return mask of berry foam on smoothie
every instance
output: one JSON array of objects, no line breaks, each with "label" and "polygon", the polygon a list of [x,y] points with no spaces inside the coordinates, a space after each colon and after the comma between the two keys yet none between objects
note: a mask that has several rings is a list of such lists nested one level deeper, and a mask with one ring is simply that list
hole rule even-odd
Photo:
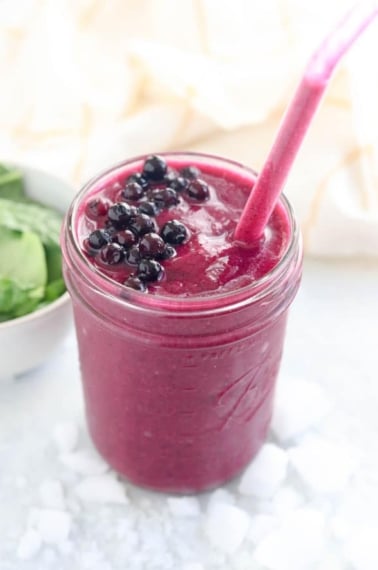
[{"label": "berry foam on smoothie", "polygon": [[212,295],[240,289],[260,279],[276,265],[286,251],[289,235],[288,222],[283,208],[278,205],[272,215],[262,237],[249,248],[234,241],[234,232],[254,181],[253,173],[242,178],[231,171],[204,164],[185,163],[171,155],[168,161],[163,157],[154,155],[118,174],[116,178],[104,183],[83,203],[78,222],[79,241],[84,253],[98,270],[117,282],[129,288],[147,293],[182,298]]}]

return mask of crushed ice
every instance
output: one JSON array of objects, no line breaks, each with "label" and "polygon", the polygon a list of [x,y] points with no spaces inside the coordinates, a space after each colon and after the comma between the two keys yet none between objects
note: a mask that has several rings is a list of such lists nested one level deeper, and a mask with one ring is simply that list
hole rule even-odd
[{"label": "crushed ice", "polygon": [[376,544],[378,529],[373,526],[357,528],[343,517],[340,506],[353,481],[357,460],[353,450],[330,441],[316,431],[331,408],[324,391],[316,384],[287,377],[279,382],[273,419],[271,440],[264,444],[254,460],[238,479],[223,487],[198,496],[168,496],[140,490],[121,480],[107,465],[88,443],[80,443],[82,434],[74,422],[59,423],[52,431],[53,455],[51,459],[51,471],[42,478],[36,488],[28,488],[28,479],[18,477],[14,484],[18,492],[28,491],[33,498],[32,503],[25,513],[25,523],[15,543],[14,552],[15,560],[24,561],[32,560],[38,570],[70,569],[76,567],[82,570],[117,570],[126,567],[131,570],[318,570],[350,568],[354,570],[376,570],[378,563]]}]

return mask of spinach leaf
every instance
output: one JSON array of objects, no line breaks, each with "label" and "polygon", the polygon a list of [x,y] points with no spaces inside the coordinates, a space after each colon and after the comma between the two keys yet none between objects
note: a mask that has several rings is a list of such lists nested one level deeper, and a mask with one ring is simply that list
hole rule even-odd
[{"label": "spinach leaf", "polygon": [[60,247],[56,244],[51,243],[44,246],[46,258],[48,278],[47,279],[48,283],[49,283],[62,278],[62,257]]},{"label": "spinach leaf", "polygon": [[45,291],[44,301],[51,302],[53,301],[59,297],[64,293],[66,289],[65,284],[63,278],[60,278],[47,284]]},{"label": "spinach leaf", "polygon": [[0,225],[13,230],[17,230],[23,232],[33,232],[38,235],[44,244],[48,245],[52,244],[59,245],[59,240],[62,218],[59,213],[49,208],[33,203],[14,202],[6,199],[0,198]]},{"label": "spinach leaf", "polygon": [[23,180],[22,173],[16,169],[9,169],[2,165],[0,165],[0,198],[10,199],[16,201],[23,201],[27,199],[24,190]]},{"label": "spinach leaf", "polygon": [[22,316],[49,304],[63,294],[66,288],[62,277],[61,254],[59,243],[60,228],[62,216],[57,212],[32,200],[25,194],[22,173],[16,169],[8,168],[0,163],[0,322]]},{"label": "spinach leaf", "polygon": [[47,268],[44,249],[40,239],[35,233],[26,231],[22,233],[16,231],[12,231],[3,227],[0,230],[0,277],[10,279],[22,289],[33,289],[37,287],[44,288],[47,282]]},{"label": "spinach leaf", "polygon": [[23,289],[11,279],[7,278],[0,278],[0,322],[26,314],[34,310],[37,306],[44,294],[44,287],[37,287],[33,289]]}]

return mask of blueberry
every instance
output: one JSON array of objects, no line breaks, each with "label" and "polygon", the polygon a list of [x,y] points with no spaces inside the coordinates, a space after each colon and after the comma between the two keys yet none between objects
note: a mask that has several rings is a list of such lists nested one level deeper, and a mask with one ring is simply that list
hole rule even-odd
[{"label": "blueberry", "polygon": [[197,178],[200,176],[201,172],[197,167],[193,166],[189,166],[182,168],[180,171],[180,175],[185,178],[192,180]]},{"label": "blueberry", "polygon": [[165,161],[162,157],[155,155],[150,155],[145,161],[143,168],[142,176],[148,180],[159,181],[163,180],[167,172],[167,165]]},{"label": "blueberry", "polygon": [[177,178],[177,174],[174,170],[170,169],[169,169],[167,173],[164,177],[164,181],[169,185],[173,180]]},{"label": "blueberry", "polygon": [[155,224],[152,218],[145,214],[138,214],[135,216],[133,216],[129,224],[129,228],[138,236],[144,235],[144,234],[155,231]]},{"label": "blueberry", "polygon": [[110,236],[105,230],[99,229],[90,233],[88,237],[88,241],[87,242],[89,247],[94,250],[99,250],[104,246],[110,241]]},{"label": "blueberry", "polygon": [[99,199],[93,199],[88,202],[85,210],[86,214],[89,218],[96,219],[104,216],[107,214],[109,207],[109,203],[103,199],[97,198]]},{"label": "blueberry", "polygon": [[126,254],[126,261],[129,265],[136,266],[140,262],[141,258],[138,245],[133,245]]},{"label": "blueberry", "polygon": [[137,201],[138,200],[143,197],[144,192],[143,187],[139,184],[136,182],[128,182],[122,191],[122,197],[127,200]]},{"label": "blueberry", "polygon": [[164,260],[166,260],[174,258],[177,254],[175,248],[170,245],[166,244],[165,247],[163,254],[161,255],[161,259]]},{"label": "blueberry", "polygon": [[124,283],[124,285],[137,291],[145,292],[147,289],[146,284],[140,279],[136,276],[131,275]]},{"label": "blueberry", "polygon": [[110,265],[115,265],[121,262],[124,258],[125,252],[122,246],[116,243],[110,243],[101,249],[100,256],[102,261]]},{"label": "blueberry", "polygon": [[163,188],[154,190],[152,194],[154,202],[158,207],[163,208],[167,208],[171,206],[177,205],[179,202],[179,198],[176,192],[173,188],[167,187],[169,188]]},{"label": "blueberry", "polygon": [[138,265],[138,277],[143,281],[155,281],[160,280],[163,276],[164,272],[163,268],[159,262],[155,260],[151,259],[142,259]]},{"label": "blueberry", "polygon": [[140,253],[143,258],[159,258],[163,255],[165,248],[165,243],[163,239],[156,233],[146,233],[141,239],[139,243],[139,247]]},{"label": "blueberry", "polygon": [[175,178],[169,183],[169,187],[173,189],[177,192],[181,192],[185,190],[187,187],[189,183],[189,181],[185,178],[181,176]]},{"label": "blueberry", "polygon": [[105,228],[107,233],[111,236],[113,236],[118,230],[110,220],[106,220],[105,223]]},{"label": "blueberry", "polygon": [[165,242],[174,245],[181,244],[185,242],[188,238],[188,231],[186,227],[180,222],[176,220],[171,220],[166,222],[162,228],[160,233]]},{"label": "blueberry", "polygon": [[132,217],[137,216],[135,215],[139,214],[139,209],[138,207],[133,205],[129,205],[131,216]]},{"label": "blueberry", "polygon": [[149,216],[155,216],[159,213],[159,209],[157,205],[154,202],[150,201],[145,201],[140,204],[138,210],[139,208],[139,212],[145,214]]},{"label": "blueberry", "polygon": [[186,191],[188,196],[192,199],[198,201],[203,201],[208,199],[210,194],[209,191],[209,187],[207,183],[202,180],[198,179],[190,182],[190,183]]},{"label": "blueberry", "polygon": [[140,185],[145,190],[148,186],[148,180],[140,173],[134,173],[129,176],[126,181],[126,184],[131,182],[134,183],[134,182]]},{"label": "blueberry", "polygon": [[122,246],[123,248],[128,249],[133,245],[136,243],[136,237],[134,233],[130,230],[123,230],[119,232],[118,232],[112,237],[112,241]]},{"label": "blueberry", "polygon": [[130,207],[127,203],[122,202],[118,202],[111,206],[108,212],[108,218],[111,223],[118,229],[125,229],[127,226],[132,216],[132,211]]}]

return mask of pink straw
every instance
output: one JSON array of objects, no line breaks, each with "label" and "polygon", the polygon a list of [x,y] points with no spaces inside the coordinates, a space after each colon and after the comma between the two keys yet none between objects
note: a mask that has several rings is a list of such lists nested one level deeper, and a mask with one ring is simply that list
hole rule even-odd
[{"label": "pink straw", "polygon": [[260,238],[271,215],[293,163],[333,72],[336,66],[346,52],[365,29],[378,14],[377,2],[359,2],[343,19],[313,55],[305,71],[304,75],[286,112],[271,149],[249,197],[235,232],[235,240],[249,244]]}]

